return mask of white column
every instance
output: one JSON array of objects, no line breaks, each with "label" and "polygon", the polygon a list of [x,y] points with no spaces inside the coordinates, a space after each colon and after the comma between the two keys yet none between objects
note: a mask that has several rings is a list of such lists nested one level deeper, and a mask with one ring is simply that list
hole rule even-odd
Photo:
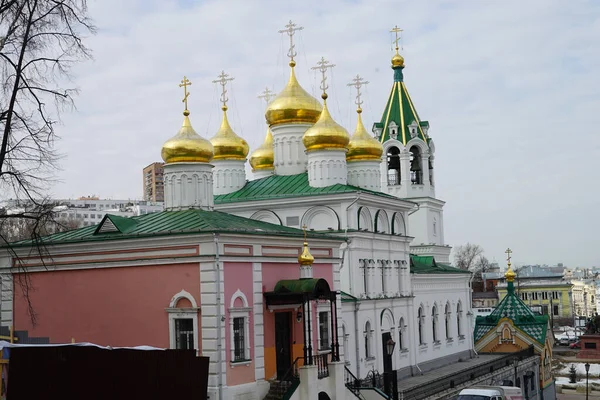
[{"label": "white column", "polygon": [[164,171],[165,210],[176,210],[182,210],[196,208],[208,210],[212,210],[214,206],[212,165],[207,163],[173,163],[164,165]]},{"label": "white column", "polygon": [[307,161],[306,150],[302,141],[302,137],[307,129],[311,127],[311,124],[284,124],[270,127],[273,137],[274,159],[274,167],[276,175],[294,175],[306,172]]},{"label": "white column", "polygon": [[346,161],[346,149],[336,149],[334,150],[313,150],[308,153],[308,176],[310,187],[325,187],[337,184],[347,184],[348,175]]},{"label": "white column", "polygon": [[401,180],[401,184],[404,188],[407,194],[410,187],[411,183],[410,158],[410,152],[406,149],[402,149],[400,154]]},{"label": "white column", "polygon": [[[254,351],[255,379],[258,381],[264,381],[265,377],[264,362],[264,324],[263,305],[262,268],[262,263],[253,263],[253,318],[254,324],[253,328],[254,332]],[[254,246],[255,254],[260,254],[260,246]]]},{"label": "white column", "polygon": [[0,267],[3,271],[0,275],[1,282],[0,283],[0,326],[10,327],[13,326],[13,292],[14,294],[13,285],[13,277],[10,271],[11,257],[7,257],[0,259]]},{"label": "white column", "polygon": [[426,190],[429,189],[430,184],[429,177],[429,159],[430,155],[429,152],[423,152],[421,156],[422,181],[424,186],[426,187]]},{"label": "white column", "polygon": [[381,191],[381,162],[379,161],[356,161],[347,163],[348,177],[348,184],[362,188],[375,191]]},{"label": "white column", "polygon": [[212,163],[214,165],[213,174],[213,189],[214,195],[219,195],[231,193],[243,188],[246,183],[245,160],[213,160]]}]

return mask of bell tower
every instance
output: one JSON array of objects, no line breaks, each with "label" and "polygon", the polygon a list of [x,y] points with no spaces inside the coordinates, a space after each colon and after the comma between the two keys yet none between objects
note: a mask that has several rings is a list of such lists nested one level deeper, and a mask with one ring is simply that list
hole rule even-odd
[{"label": "bell tower", "polygon": [[409,223],[410,229],[409,234],[415,238],[411,245],[411,251],[416,254],[433,255],[439,262],[449,262],[450,247],[445,245],[443,227],[443,206],[445,202],[436,198],[435,190],[434,167],[435,146],[429,134],[429,122],[420,119],[405,84],[403,73],[405,66],[404,57],[399,54],[402,29],[396,26],[391,31],[395,36],[395,53],[390,61],[393,72],[393,85],[380,121],[373,124],[373,134],[384,145],[381,166],[381,186],[383,191],[397,197],[407,199],[418,204],[418,208],[410,216]]}]

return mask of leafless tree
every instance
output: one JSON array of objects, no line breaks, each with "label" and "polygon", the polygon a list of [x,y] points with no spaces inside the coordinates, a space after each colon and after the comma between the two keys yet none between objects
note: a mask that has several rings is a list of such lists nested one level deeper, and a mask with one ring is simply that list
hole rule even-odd
[{"label": "leafless tree", "polygon": [[465,270],[473,270],[476,265],[476,261],[479,256],[483,254],[483,248],[476,244],[467,243],[467,244],[456,247],[454,251],[454,259],[456,267]]},{"label": "leafless tree", "polygon": [[[0,222],[16,219],[30,221],[28,226],[34,249],[41,255],[45,253],[40,237],[50,230],[52,224],[60,224],[45,193],[54,181],[59,155],[54,146],[61,112],[74,108],[74,97],[78,90],[72,86],[70,71],[76,63],[91,58],[90,50],[82,43],[85,36],[95,32],[95,28],[87,15],[87,0],[0,0],[0,200],[15,199],[24,205],[19,213],[0,213]],[[0,237],[0,241],[8,242],[5,237]],[[30,308],[33,323],[35,318]],[[17,268],[20,264],[16,256]]]}]

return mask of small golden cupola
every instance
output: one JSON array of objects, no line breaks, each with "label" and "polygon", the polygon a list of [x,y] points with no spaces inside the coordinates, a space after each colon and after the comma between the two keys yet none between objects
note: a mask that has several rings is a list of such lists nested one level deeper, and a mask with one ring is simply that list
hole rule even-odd
[{"label": "small golden cupola", "polygon": [[349,162],[362,161],[380,161],[383,151],[383,145],[366,131],[361,118],[362,109],[359,104],[357,111],[358,116],[356,129],[350,140],[348,147],[348,152],[345,159]]},{"label": "small golden cupola", "polygon": [[260,147],[253,151],[250,157],[249,161],[253,171],[261,171],[266,170],[270,171],[274,169],[274,160],[273,137],[270,128],[267,131],[264,141]]},{"label": "small golden cupola", "polygon": [[208,163],[213,159],[214,151],[213,146],[210,141],[203,138],[194,131],[189,118],[190,113],[187,106],[187,99],[189,95],[186,87],[192,84],[185,76],[180,86],[184,88],[185,95],[183,101],[185,103],[184,118],[182,126],[176,135],[164,143],[161,151],[161,155],[165,163],[192,162]]},{"label": "small golden cupola", "polygon": [[233,80],[229,75],[222,71],[218,79],[212,82],[222,84],[221,104],[222,103],[221,109],[223,112],[223,116],[220,128],[215,135],[210,140],[214,148],[214,160],[246,160],[249,150],[249,146],[246,141],[235,133],[228,122],[227,113],[228,108],[227,103],[228,99],[226,95],[227,91],[225,88],[227,82]]},{"label": "small golden cupola", "polygon": [[302,140],[306,149],[309,153],[314,150],[324,150],[347,149],[350,138],[349,134],[346,129],[333,120],[330,114],[326,103],[328,96],[325,90],[328,88],[325,75],[327,68],[331,68],[336,65],[330,64],[322,57],[317,66],[312,68],[320,70],[323,75],[321,86],[322,91],[323,89],[322,98],[324,103],[322,112],[316,123],[304,133]]},{"label": "small golden cupola", "polygon": [[301,253],[298,257],[298,261],[300,265],[300,278],[302,279],[309,278],[313,278],[312,267],[313,261],[314,263],[314,258],[310,252],[309,246],[308,246],[306,230],[307,229],[306,225],[303,225],[304,237],[303,249]]}]

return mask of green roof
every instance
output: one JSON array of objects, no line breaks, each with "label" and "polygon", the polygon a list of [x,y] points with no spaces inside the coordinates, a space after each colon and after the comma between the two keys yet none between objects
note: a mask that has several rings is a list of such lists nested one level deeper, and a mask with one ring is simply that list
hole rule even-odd
[{"label": "green roof", "polygon": [[410,272],[417,274],[470,274],[470,272],[453,267],[449,265],[436,262],[433,256],[421,256],[410,254]]},{"label": "green roof", "polygon": [[548,315],[536,315],[514,292],[514,286],[512,282],[509,282],[509,288],[508,293],[491,314],[486,316],[477,316],[476,321],[474,335],[475,342],[481,339],[490,331],[496,328],[499,322],[503,318],[510,318],[516,326],[533,339],[544,345],[548,326]]},{"label": "green roof", "polygon": [[330,291],[329,284],[325,279],[319,278],[303,278],[305,279],[283,280],[279,280],[276,284],[273,292],[280,293],[310,294],[316,295],[324,292],[329,293]]},{"label": "green roof", "polygon": [[393,122],[397,127],[397,139],[405,145],[412,139],[409,127],[414,121],[416,128],[416,136],[428,144],[428,138],[423,128],[429,128],[429,123],[420,119],[409,94],[403,79],[402,67],[394,69],[394,82],[380,122],[374,124],[374,127],[382,129],[380,138],[382,143],[390,139],[390,123]]},{"label": "green roof", "polygon": [[397,199],[399,198],[381,192],[377,192],[357,187],[350,185],[336,184],[330,186],[318,188],[309,186],[308,173],[301,173],[301,174],[282,176],[276,175],[250,181],[241,189],[228,194],[218,195],[214,197],[215,204],[222,204],[249,201],[268,200],[332,194],[364,192],[392,199]]},{"label": "green roof", "polygon": [[357,302],[358,300],[358,298],[350,294],[343,291],[340,292],[341,296],[341,301],[344,302]]},{"label": "green roof", "polygon": [[[261,234],[281,236],[303,236],[303,230],[250,219],[222,212],[193,209],[180,211],[166,211],[127,218],[111,215],[106,215],[100,224],[54,234],[41,238],[40,241],[45,244],[54,244],[74,242],[99,241],[113,239],[124,239],[181,234],[208,233],[218,232],[225,233]],[[308,232],[309,237],[324,238],[338,240],[342,239],[315,232]],[[33,241],[27,240],[14,243],[10,246],[17,247],[30,246]]]}]

